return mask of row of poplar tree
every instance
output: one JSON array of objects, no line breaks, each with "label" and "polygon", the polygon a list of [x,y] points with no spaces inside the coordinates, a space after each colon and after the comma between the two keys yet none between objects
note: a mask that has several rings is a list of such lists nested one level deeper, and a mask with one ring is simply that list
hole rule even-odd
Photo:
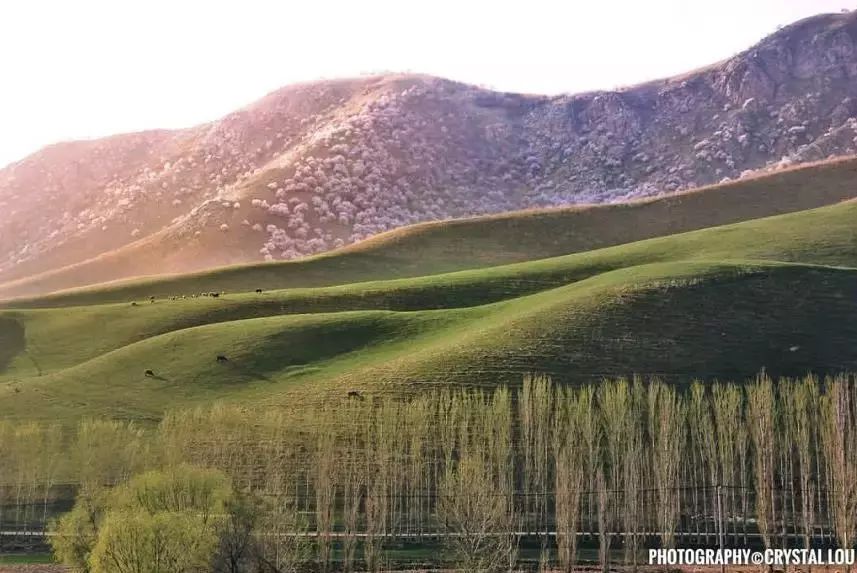
[{"label": "row of poplar tree", "polygon": [[527,377],[521,386],[484,389],[440,389],[406,399],[348,399],[340,403],[290,410],[256,410],[227,404],[168,413],[156,427],[109,420],[85,420],[72,430],[46,424],[0,422],[0,524],[24,530],[45,524],[57,499],[85,488],[116,486],[147,470],[185,465],[220,470],[235,490],[260,498],[289,525],[277,535],[312,538],[315,562],[379,569],[385,545],[396,539],[433,539],[446,544],[462,565],[478,571],[508,567],[517,559],[520,538],[533,538],[567,570],[577,562],[580,539],[592,539],[603,565],[619,551],[632,563],[642,547],[694,544],[834,545],[853,548],[857,523],[857,388],[851,376],[773,380],[763,374],[745,384],[697,382],[680,387],[638,378],[575,387],[556,385],[544,377]]}]

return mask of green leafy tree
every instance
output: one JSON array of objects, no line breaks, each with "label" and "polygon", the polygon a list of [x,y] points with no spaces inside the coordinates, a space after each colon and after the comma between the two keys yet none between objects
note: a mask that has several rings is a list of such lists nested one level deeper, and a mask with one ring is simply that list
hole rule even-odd
[{"label": "green leafy tree", "polygon": [[107,507],[108,496],[106,490],[102,488],[91,488],[85,487],[79,493],[75,504],[72,510],[54,522],[51,527],[52,533],[49,540],[56,559],[78,571],[87,572],[91,571],[90,562],[90,556],[97,541],[98,535]]},{"label": "green leafy tree", "polygon": [[146,472],[109,491],[98,488],[83,491],[72,511],[57,521],[52,542],[57,559],[78,570],[96,573],[179,573],[210,570],[218,546],[219,534],[233,498],[231,485],[227,477],[219,471],[183,465],[161,471]]},{"label": "green leafy tree", "polygon": [[191,512],[164,512],[150,513],[143,508],[136,509],[124,509],[108,513],[99,531],[98,538],[90,558],[93,573],[186,573],[210,571],[210,565],[217,543],[217,533],[204,518]]}]

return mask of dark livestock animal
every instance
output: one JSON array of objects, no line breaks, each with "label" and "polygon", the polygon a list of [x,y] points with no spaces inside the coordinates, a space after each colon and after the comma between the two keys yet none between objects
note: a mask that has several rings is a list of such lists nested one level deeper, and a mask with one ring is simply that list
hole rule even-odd
[{"label": "dark livestock animal", "polygon": [[216,359],[218,363],[219,362],[228,362],[228,358],[224,355],[217,355]]},{"label": "dark livestock animal", "polygon": [[350,390],[347,395],[349,399],[352,398],[363,400],[363,397],[361,393],[355,390]]},{"label": "dark livestock animal", "polygon": [[147,377],[154,377],[154,373],[153,370],[149,369],[147,369],[146,371],[145,369],[144,375]]}]

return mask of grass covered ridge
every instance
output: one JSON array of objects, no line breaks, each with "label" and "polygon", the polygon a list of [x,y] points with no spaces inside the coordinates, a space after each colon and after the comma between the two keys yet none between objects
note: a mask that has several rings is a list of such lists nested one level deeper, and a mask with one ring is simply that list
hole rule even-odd
[{"label": "grass covered ridge", "polygon": [[[83,301],[58,297],[28,301],[0,311],[0,357],[0,417],[72,420],[90,414],[155,420],[168,408],[226,399],[248,404],[284,405],[315,402],[356,390],[369,394],[409,394],[437,384],[488,385],[517,382],[527,372],[544,372],[558,381],[579,383],[636,373],[660,376],[673,383],[695,378],[742,379],[765,367],[774,375],[795,376],[857,369],[857,237],[857,203],[847,203],[549,258],[408,278],[363,282],[318,288],[294,288],[262,292],[230,292],[221,297],[112,303],[122,291],[114,287],[86,291],[87,305],[53,308],[62,302]],[[173,280],[203,281],[202,275]]]}]

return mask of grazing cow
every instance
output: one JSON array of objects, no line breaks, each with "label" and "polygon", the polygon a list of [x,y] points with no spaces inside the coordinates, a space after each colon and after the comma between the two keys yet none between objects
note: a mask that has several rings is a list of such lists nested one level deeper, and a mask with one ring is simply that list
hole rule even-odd
[{"label": "grazing cow", "polygon": [[211,298],[212,297],[217,298],[220,296],[220,293],[218,292],[214,292],[210,293]]},{"label": "grazing cow", "polygon": [[154,303],[155,302],[155,298],[154,296],[150,296],[149,299],[150,303]]},{"label": "grazing cow", "polygon": [[355,390],[350,390],[347,395],[349,399],[353,398],[361,400],[363,400],[363,397],[361,393]]},{"label": "grazing cow", "polygon": [[149,369],[147,369],[146,371],[145,369],[144,375],[147,377],[154,377],[154,373],[153,370]]},{"label": "grazing cow", "polygon": [[228,362],[228,358],[224,355],[217,355],[216,359],[218,363],[219,362]]},{"label": "grazing cow", "polygon": [[261,294],[263,292],[262,289],[258,288],[254,291],[258,294]]},{"label": "grazing cow", "polygon": [[131,305],[132,306],[138,306],[136,302],[132,302]]}]

